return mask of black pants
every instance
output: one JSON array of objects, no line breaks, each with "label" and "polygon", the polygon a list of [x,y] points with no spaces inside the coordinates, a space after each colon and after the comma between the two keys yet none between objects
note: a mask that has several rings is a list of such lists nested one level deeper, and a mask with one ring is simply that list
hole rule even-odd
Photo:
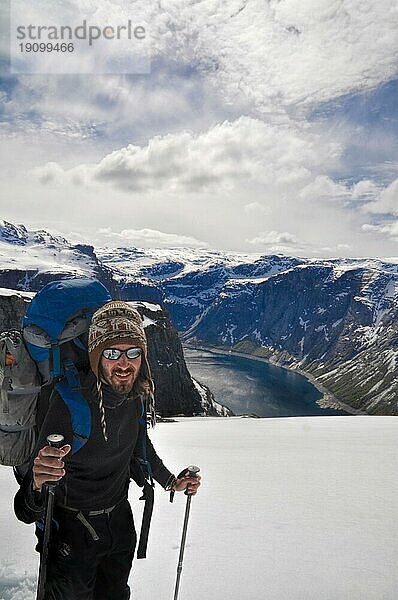
[{"label": "black pants", "polygon": [[89,530],[77,517],[75,513],[56,508],[54,516],[59,525],[58,533],[54,535],[51,543],[47,568],[47,576],[45,600],[129,600],[130,590],[127,583],[133,559],[136,542],[136,535],[131,508],[127,500],[116,507],[111,513],[94,516],[84,516],[100,538],[95,541]]}]

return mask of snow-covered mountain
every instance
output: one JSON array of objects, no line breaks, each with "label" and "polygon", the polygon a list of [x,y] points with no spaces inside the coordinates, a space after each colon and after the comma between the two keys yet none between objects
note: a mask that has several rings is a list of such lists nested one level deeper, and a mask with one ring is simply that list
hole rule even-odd
[{"label": "snow-covered mountain", "polygon": [[15,225],[3,220],[0,224],[0,256],[1,286],[7,288],[36,291],[55,277],[60,278],[72,275],[94,275],[109,286],[113,283],[111,274],[107,268],[99,264],[93,247],[85,244],[73,245],[61,236],[54,236],[44,230],[28,231],[24,225]]},{"label": "snow-covered mountain", "polygon": [[182,249],[93,248],[85,245],[71,245],[65,240],[42,231],[28,232],[25,227],[4,222],[0,232],[0,285],[27,290],[38,289],[52,277],[80,273],[95,275],[109,287],[112,292],[127,300],[134,299],[160,303],[167,309],[173,322],[187,343],[213,345],[263,357],[282,365],[301,370],[312,377],[333,401],[337,400],[356,410],[377,414],[398,414],[398,264],[374,259],[348,259],[316,260],[270,255],[215,252],[202,249]]},{"label": "snow-covered mountain", "polygon": [[183,334],[185,341],[218,346],[266,358],[281,365],[300,370],[311,376],[326,393],[325,400],[333,405],[337,400],[358,411],[376,414],[398,414],[398,265],[374,259],[356,259],[313,260],[279,256],[268,256],[210,252],[203,250],[175,250],[97,249],[97,256],[109,267],[116,270],[119,282],[148,281],[157,287],[164,300],[173,321]]}]

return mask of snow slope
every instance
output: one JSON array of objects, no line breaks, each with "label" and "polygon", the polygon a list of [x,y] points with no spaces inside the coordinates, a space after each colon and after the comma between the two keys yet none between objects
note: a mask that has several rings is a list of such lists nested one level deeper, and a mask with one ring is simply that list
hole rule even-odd
[{"label": "snow slope", "polygon": [[[179,599],[184,600],[381,600],[395,600],[398,596],[398,572],[395,565],[398,548],[398,481],[396,477],[396,459],[398,447],[398,419],[394,417],[339,417],[316,418],[253,419],[187,418],[174,423],[159,423],[152,435],[156,448],[168,466],[175,471],[190,463],[198,464],[202,469],[203,485],[197,497],[193,498]],[[148,551],[149,559],[135,563],[131,579],[135,600],[167,600],[173,598],[178,552],[186,497],[179,493],[172,506],[163,490],[158,489]],[[16,487],[9,469],[2,467],[0,473],[1,497],[0,600],[33,600],[37,559],[33,550],[32,528],[18,523],[11,514],[12,496]],[[138,488],[132,488],[130,493],[138,516]]]},{"label": "snow slope", "polygon": [[60,236],[55,236],[44,230],[27,230],[24,225],[15,225],[0,219],[0,270],[14,269],[30,271],[30,270],[55,273],[63,273],[67,270],[79,275],[91,275],[95,267],[93,258],[81,252],[64,238]]}]

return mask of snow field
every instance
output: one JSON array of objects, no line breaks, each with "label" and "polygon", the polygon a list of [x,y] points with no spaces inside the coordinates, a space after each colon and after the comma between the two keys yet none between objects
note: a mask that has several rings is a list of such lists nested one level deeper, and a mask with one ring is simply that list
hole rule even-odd
[{"label": "snow field", "polygon": [[[183,418],[174,423],[160,423],[151,434],[155,447],[167,466],[175,472],[192,463],[201,467],[204,482],[197,496],[193,498],[179,596],[180,600],[320,600],[395,600],[398,596],[398,577],[395,561],[398,548],[398,485],[396,475],[396,460],[398,444],[398,421],[397,417],[340,416],[272,419],[210,418]],[[167,600],[173,598],[177,564],[186,497],[176,493],[174,504],[169,503],[167,495],[158,486],[146,560],[135,561],[131,577],[134,600]],[[33,600],[37,560],[35,555],[32,528],[18,523],[12,515],[12,497],[16,488],[11,471],[3,466],[0,470],[1,498],[0,600]],[[142,505],[138,500],[139,489],[132,485],[130,494],[138,530]]]},{"label": "snow field", "polygon": [[[185,420],[181,423],[159,426],[153,436],[155,446],[173,468],[191,462],[198,463],[203,472],[203,486],[192,502],[191,519],[181,587],[181,597],[238,600],[288,600],[349,600],[392,600],[397,597],[398,583],[394,562],[398,544],[398,517],[397,485],[394,468],[397,445],[398,419],[385,417],[313,417],[305,418],[249,420],[237,419]],[[153,564],[136,563],[137,599],[157,597],[161,600],[172,597],[184,503],[184,498],[180,495],[174,508],[166,507],[160,498],[157,503],[156,525],[151,533],[150,557],[154,562],[157,581],[149,581]],[[168,550],[162,545],[156,547],[158,536],[155,527],[170,533]]]}]

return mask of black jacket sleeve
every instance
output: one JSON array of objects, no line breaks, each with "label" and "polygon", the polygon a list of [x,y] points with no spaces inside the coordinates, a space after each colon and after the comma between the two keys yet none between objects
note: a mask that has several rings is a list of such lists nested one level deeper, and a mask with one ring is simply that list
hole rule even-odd
[{"label": "black jacket sleeve", "polygon": [[157,454],[147,434],[146,444],[147,458],[151,466],[153,477],[165,490],[174,479],[175,476],[165,467],[162,461]]},{"label": "black jacket sleeve", "polygon": [[[142,461],[147,460],[150,466],[153,478],[156,481],[165,489],[173,482],[174,476],[165,466],[157,454],[145,429],[145,433],[141,430],[139,434],[130,465],[130,477],[141,487],[145,484],[145,480],[147,475],[146,470],[143,466]],[[143,438],[146,441],[143,443]]]},{"label": "black jacket sleeve", "polygon": [[32,471],[30,469],[23,481],[14,499],[14,510],[18,519],[23,522],[29,524],[38,520],[44,515],[45,504],[44,493],[34,491],[32,485]]},{"label": "black jacket sleeve", "polygon": [[51,399],[51,404],[41,429],[35,449],[32,454],[32,458],[14,499],[14,511],[18,519],[25,523],[33,523],[43,516],[45,508],[45,500],[44,493],[33,491],[33,460],[37,456],[40,449],[47,445],[46,437],[49,433],[69,431],[68,414],[63,404],[56,393],[54,392]]}]

